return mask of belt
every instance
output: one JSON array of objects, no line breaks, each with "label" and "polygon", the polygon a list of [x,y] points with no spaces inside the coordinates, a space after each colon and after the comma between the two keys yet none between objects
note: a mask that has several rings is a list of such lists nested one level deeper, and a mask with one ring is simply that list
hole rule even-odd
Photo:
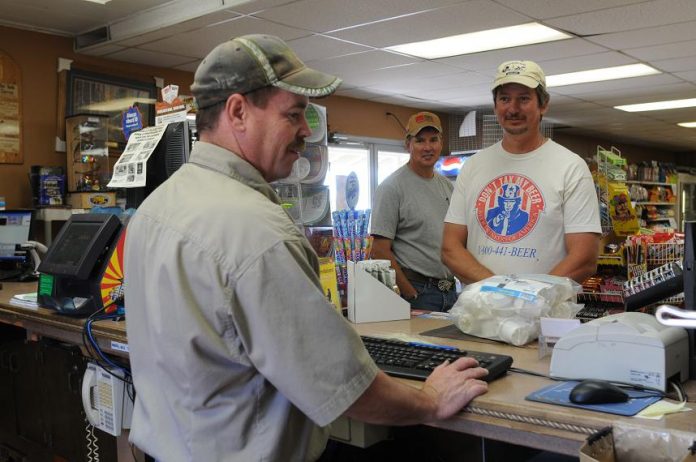
[{"label": "belt", "polygon": [[427,284],[430,283],[436,287],[442,292],[448,292],[453,288],[455,284],[453,279],[440,279],[428,277],[410,269],[402,267],[402,271],[406,277],[406,278],[415,282]]}]

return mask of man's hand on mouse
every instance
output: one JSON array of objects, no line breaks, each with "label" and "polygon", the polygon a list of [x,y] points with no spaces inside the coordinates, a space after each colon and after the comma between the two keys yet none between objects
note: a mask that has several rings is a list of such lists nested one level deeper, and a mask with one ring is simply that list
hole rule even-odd
[{"label": "man's hand on mouse", "polygon": [[474,398],[487,392],[488,384],[480,379],[488,374],[487,370],[478,366],[478,362],[474,359],[469,357],[462,357],[451,363],[447,361],[435,368],[425,382],[422,390],[434,399],[437,407],[435,420],[446,419],[458,412]]}]

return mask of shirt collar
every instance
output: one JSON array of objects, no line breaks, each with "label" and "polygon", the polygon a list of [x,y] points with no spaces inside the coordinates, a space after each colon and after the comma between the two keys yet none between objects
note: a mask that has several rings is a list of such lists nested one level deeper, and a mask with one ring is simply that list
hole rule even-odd
[{"label": "shirt collar", "polygon": [[275,203],[280,204],[281,202],[274,190],[255,167],[235,153],[217,145],[201,141],[196,141],[188,162],[204,168],[215,171],[238,181],[248,186],[262,194]]}]

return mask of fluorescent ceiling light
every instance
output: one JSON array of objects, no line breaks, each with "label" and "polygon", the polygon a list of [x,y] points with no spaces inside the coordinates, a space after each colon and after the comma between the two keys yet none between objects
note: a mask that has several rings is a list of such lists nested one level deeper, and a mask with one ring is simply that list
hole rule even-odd
[{"label": "fluorescent ceiling light", "polygon": [[696,107],[696,98],[689,99],[673,100],[628,105],[614,106],[614,108],[620,110],[628,112],[636,112],[660,110],[683,108]]},{"label": "fluorescent ceiling light", "polygon": [[682,127],[689,128],[696,128],[696,121],[692,122],[686,122],[678,123],[677,125]]},{"label": "fluorescent ceiling light", "polygon": [[603,81],[627,78],[656,74],[661,73],[660,71],[644,64],[633,64],[618,66],[561,74],[546,76],[547,87],[553,87],[583,83]]},{"label": "fluorescent ceiling light", "polygon": [[386,47],[389,50],[427,59],[434,59],[480,52],[572,38],[569,34],[563,33],[537,23],[529,23],[520,25],[470,33],[430,40]]},{"label": "fluorescent ceiling light", "polygon": [[111,1],[112,0],[83,0],[85,1],[100,4],[104,5],[105,4]]}]

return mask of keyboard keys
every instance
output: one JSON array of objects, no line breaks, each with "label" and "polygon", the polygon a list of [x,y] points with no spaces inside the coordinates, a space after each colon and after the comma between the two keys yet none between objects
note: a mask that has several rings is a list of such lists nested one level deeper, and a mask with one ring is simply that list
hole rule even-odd
[{"label": "keyboard keys", "polygon": [[394,376],[420,380],[424,380],[429,376],[433,369],[447,360],[452,362],[461,357],[470,356],[477,360],[480,366],[488,369],[489,373],[483,380],[490,382],[506,373],[511,366],[513,361],[510,356],[472,351],[465,351],[446,346],[436,346],[417,343],[409,343],[401,341],[362,336],[363,343],[373,360],[385,373]]}]

